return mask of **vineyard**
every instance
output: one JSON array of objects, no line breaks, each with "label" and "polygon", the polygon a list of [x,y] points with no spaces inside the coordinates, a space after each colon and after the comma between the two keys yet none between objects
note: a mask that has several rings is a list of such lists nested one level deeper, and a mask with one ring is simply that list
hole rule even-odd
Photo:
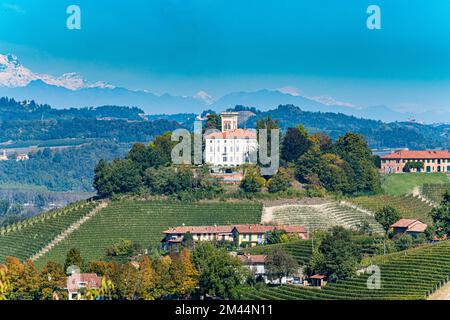
[{"label": "vineyard", "polygon": [[242,298],[248,300],[270,299],[275,300],[283,299],[290,300],[310,300],[359,299],[366,300],[375,299],[379,300],[394,299],[424,299],[449,280],[450,268],[450,241],[422,247],[395,254],[386,258],[378,264],[381,271],[381,289],[371,289],[367,288],[368,273],[352,279],[342,280],[336,283],[330,283],[321,289],[296,286],[288,286],[268,287],[256,290],[251,289],[245,292]]},{"label": "vineyard", "polygon": [[23,260],[29,258],[66,229],[91,211],[95,207],[95,203],[79,202],[70,205],[62,209],[50,211],[34,217],[0,229],[0,262],[4,261],[6,256],[14,256]]},{"label": "vineyard", "polygon": [[373,212],[375,212],[383,207],[388,205],[398,210],[402,218],[412,218],[419,219],[426,223],[431,223],[431,220],[429,216],[432,206],[414,196],[410,195],[399,196],[383,195],[377,195],[373,196],[364,196],[351,199],[352,202],[358,206]]},{"label": "vineyard", "polygon": [[442,201],[444,193],[448,190],[450,190],[450,183],[446,184],[424,184],[422,187],[422,192],[423,196],[432,202],[436,204],[438,204]]},{"label": "vineyard", "polygon": [[327,203],[312,205],[287,205],[272,209],[273,221],[280,224],[293,225],[304,225],[309,231],[322,230],[326,230],[333,226],[341,226],[349,228],[356,228],[364,221],[368,222],[374,232],[383,232],[381,227],[375,220],[373,216],[361,210],[345,205],[332,202],[325,202]]},{"label": "vineyard", "polygon": [[244,203],[217,203],[189,204],[146,201],[114,201],[106,208],[102,210],[63,241],[57,245],[45,255],[36,262],[40,266],[46,261],[52,260],[63,263],[68,250],[72,248],[78,248],[86,261],[105,258],[105,248],[122,239],[126,239],[134,241],[146,248],[159,246],[163,236],[162,232],[171,227],[186,225],[202,225],[250,223],[260,223],[262,205],[248,202]]}]

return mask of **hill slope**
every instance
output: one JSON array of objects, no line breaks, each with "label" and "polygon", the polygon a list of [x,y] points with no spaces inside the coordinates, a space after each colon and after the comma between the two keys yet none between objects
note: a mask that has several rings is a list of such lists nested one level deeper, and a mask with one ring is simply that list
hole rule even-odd
[{"label": "hill slope", "polygon": [[369,274],[365,274],[358,277],[329,284],[322,289],[293,286],[285,286],[254,290],[250,290],[244,295],[243,299],[270,299],[311,300],[358,299],[362,300],[409,299],[426,299],[428,295],[447,282],[450,272],[450,241],[437,244],[429,245],[384,257],[375,263],[380,267],[381,275],[380,281],[381,289],[368,289],[367,282]]},{"label": "hill slope", "polygon": [[252,223],[259,223],[261,218],[261,205],[249,202],[231,203],[211,203],[193,204],[146,201],[113,201],[107,208],[102,210],[63,241],[57,245],[41,258],[37,260],[37,264],[41,265],[47,261],[51,260],[63,263],[68,250],[74,247],[80,249],[82,256],[86,261],[105,258],[105,249],[120,239],[133,240],[146,248],[159,246],[162,238],[162,232],[168,228],[183,225],[202,225]]}]

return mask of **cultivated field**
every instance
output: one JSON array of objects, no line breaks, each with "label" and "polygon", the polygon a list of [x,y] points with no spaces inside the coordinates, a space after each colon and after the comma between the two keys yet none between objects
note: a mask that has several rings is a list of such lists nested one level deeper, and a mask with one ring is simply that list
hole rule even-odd
[{"label": "cultivated field", "polygon": [[68,206],[62,209],[47,212],[10,226],[0,228],[0,262],[4,261],[6,256],[14,256],[23,260],[29,258],[36,253],[57,236],[74,223],[79,220],[88,213],[95,207],[94,203],[80,202]]},{"label": "cultivated field", "polygon": [[244,294],[243,299],[262,299],[321,300],[325,299],[332,300],[336,299],[367,300],[375,299],[379,300],[392,299],[424,299],[449,280],[450,268],[450,241],[429,245],[399,253],[386,257],[377,263],[381,271],[381,289],[371,289],[367,288],[368,273],[358,277],[329,284],[321,289],[293,286],[268,287],[264,289],[250,290]]},{"label": "cultivated field", "polygon": [[349,200],[358,206],[373,212],[375,212],[385,206],[391,206],[398,210],[403,218],[412,218],[419,219],[426,223],[431,223],[431,220],[429,216],[429,213],[433,207],[420,199],[411,195],[398,196],[384,195],[377,195],[373,196],[364,196],[351,199]]},{"label": "cultivated field", "polygon": [[342,226],[348,228],[357,228],[362,222],[367,221],[375,232],[382,232],[381,226],[377,223],[372,215],[364,211],[354,208],[353,207],[335,202],[328,201],[321,204],[309,204],[287,205],[270,208],[272,212],[270,212],[272,221],[279,224],[294,225],[304,225],[309,231],[322,230],[326,230],[333,226]]},{"label": "cultivated field", "polygon": [[443,197],[444,193],[448,190],[450,190],[450,183],[446,183],[448,184],[424,184],[421,191],[423,196],[430,201],[435,204],[439,204],[443,199]]},{"label": "cultivated field", "polygon": [[445,173],[407,173],[403,174],[399,174],[383,175],[383,182],[382,186],[384,191],[389,195],[398,196],[412,193],[416,187],[421,187],[425,184],[436,184],[449,183],[449,180]]},{"label": "cultivated field", "polygon": [[160,242],[163,236],[162,232],[171,227],[186,225],[215,225],[249,223],[260,223],[262,205],[248,202],[242,203],[217,203],[189,204],[148,201],[128,201],[113,202],[106,208],[102,210],[41,258],[37,260],[37,264],[41,265],[46,261],[52,260],[63,263],[68,250],[72,248],[78,248],[86,261],[105,258],[105,248],[122,239],[134,240],[145,248],[160,246]]}]

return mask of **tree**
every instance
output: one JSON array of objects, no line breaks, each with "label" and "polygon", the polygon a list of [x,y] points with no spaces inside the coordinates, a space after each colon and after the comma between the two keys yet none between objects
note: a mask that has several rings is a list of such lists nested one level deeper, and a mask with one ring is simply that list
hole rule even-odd
[{"label": "tree", "polygon": [[174,294],[178,295],[185,296],[193,292],[197,284],[198,272],[195,267],[192,260],[192,255],[188,249],[184,248],[181,252],[172,259],[172,264],[171,264],[169,272],[171,276],[174,287]]},{"label": "tree", "polygon": [[244,191],[248,193],[255,193],[261,191],[261,188],[264,187],[265,183],[265,179],[261,177],[257,168],[251,168],[247,169],[244,177],[240,184],[240,188]]},{"label": "tree", "polygon": [[424,167],[424,163],[419,161],[418,162],[412,161],[408,161],[403,168],[403,172],[411,172],[412,169],[414,169],[418,172],[423,171]]},{"label": "tree", "polygon": [[293,256],[284,251],[281,247],[276,247],[268,252],[265,262],[266,268],[266,273],[269,279],[273,280],[277,279],[280,284],[283,277],[287,277],[296,273],[299,267]]},{"label": "tree", "polygon": [[214,129],[221,131],[222,129],[222,124],[220,115],[213,113],[209,114],[208,113],[205,125],[205,130],[209,130]]},{"label": "tree", "polygon": [[8,273],[8,268],[4,265],[0,265],[0,301],[9,299],[11,290],[11,285]]},{"label": "tree", "polygon": [[291,186],[291,181],[293,180],[293,176],[292,171],[286,168],[280,168],[276,174],[268,181],[268,192],[273,193],[285,191]]},{"label": "tree", "polygon": [[68,252],[65,261],[64,266],[64,270],[67,274],[70,271],[68,267],[77,267],[81,270],[82,270],[84,266],[84,262],[82,258],[80,250],[76,248],[71,248]]},{"label": "tree", "polygon": [[40,288],[40,300],[57,300],[65,298],[66,294],[66,290],[64,290],[66,283],[66,275],[62,266],[56,262],[49,261],[45,265],[41,271],[39,276],[40,280],[39,282]]},{"label": "tree", "polygon": [[128,159],[123,160],[115,159],[110,165],[105,161],[101,160],[95,169],[94,181],[93,185],[100,197],[109,197],[115,194],[136,192],[142,187],[142,179],[139,168],[132,160]]},{"label": "tree", "polygon": [[439,206],[431,210],[430,215],[433,221],[433,229],[434,233],[437,237],[441,238],[445,236],[450,237],[450,189],[444,193],[443,198]]},{"label": "tree", "polygon": [[289,238],[287,234],[286,231],[278,229],[277,229],[267,233],[267,237],[266,238],[267,244],[273,244],[286,242],[290,239]]},{"label": "tree", "polygon": [[351,277],[356,273],[357,267],[361,258],[357,251],[357,249],[351,238],[351,232],[339,226],[332,228],[324,237],[317,249],[314,250],[312,258],[308,266],[309,274],[314,273],[327,274],[332,279],[345,279]]},{"label": "tree", "polygon": [[198,283],[200,294],[204,295],[207,294],[214,297],[219,297],[223,299],[235,299],[239,297],[239,290],[245,278],[246,272],[237,258],[230,256],[226,250],[222,249],[216,248],[210,242],[200,242],[195,248],[193,255],[193,261],[195,266],[199,273]]},{"label": "tree", "polygon": [[298,127],[292,128],[288,128],[283,140],[281,148],[281,159],[290,162],[296,161],[301,156],[310,149],[313,143],[306,129],[301,125],[296,126]]},{"label": "tree", "polygon": [[390,206],[384,206],[384,207],[380,209],[375,212],[375,220],[382,225],[382,226],[386,233],[386,238],[388,234],[391,226],[391,225],[398,221],[401,217],[398,211],[394,208]]},{"label": "tree", "polygon": [[347,162],[351,166],[352,172],[351,176],[348,175],[348,193],[354,193],[358,192],[362,193],[373,192],[379,192],[381,189],[381,184],[377,169],[374,164],[372,152],[368,146],[363,136],[348,131],[344,136],[339,137],[333,147],[334,153]]},{"label": "tree", "polygon": [[398,211],[394,208],[390,206],[384,206],[384,207],[375,212],[375,220],[382,225],[382,226],[386,233],[385,232],[384,245],[384,254],[386,254],[386,243],[391,225],[398,221],[401,217]]}]

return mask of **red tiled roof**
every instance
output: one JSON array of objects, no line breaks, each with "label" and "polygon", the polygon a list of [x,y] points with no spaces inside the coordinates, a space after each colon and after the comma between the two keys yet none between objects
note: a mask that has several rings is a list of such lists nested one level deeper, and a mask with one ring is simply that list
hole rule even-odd
[{"label": "red tiled roof", "polygon": [[260,264],[265,262],[267,256],[265,255],[255,255],[245,254],[243,255],[239,255],[238,257],[241,261],[242,263],[247,264]]},{"label": "red tiled roof", "polygon": [[211,138],[220,139],[241,138],[251,138],[256,139],[256,132],[255,130],[245,129],[236,129],[232,130],[223,132],[214,132],[209,134],[204,138],[209,139],[213,139]]},{"label": "red tiled roof", "polygon": [[423,232],[427,229],[427,225],[419,220],[415,219],[401,219],[395,223],[390,227],[395,228],[407,228],[407,231],[414,232]]},{"label": "red tiled roof", "polygon": [[446,150],[424,150],[420,151],[406,150],[401,150],[382,157],[380,158],[383,159],[450,159],[450,151]]},{"label": "red tiled roof", "polygon": [[101,286],[102,277],[95,275],[97,274],[91,273],[79,273],[81,274],[76,274],[70,275],[67,279],[67,288],[69,292],[74,292],[80,290],[79,285],[78,287],[79,282],[83,282],[86,283],[86,288],[91,289],[97,289]]},{"label": "red tiled roof", "polygon": [[204,233],[231,233],[233,229],[233,228],[232,224],[228,226],[183,226],[169,229],[163,232],[163,233],[168,234],[184,234],[188,232],[193,233],[191,234]]},{"label": "red tiled roof", "polygon": [[250,233],[254,234],[259,233],[264,233],[275,230],[283,230],[289,233],[307,233],[306,227],[300,226],[279,226],[256,224],[243,224],[241,225],[213,226],[182,226],[169,229],[163,232],[165,234],[184,234],[188,232],[192,234],[204,234],[231,233],[234,228],[240,233]]},{"label": "red tiled roof", "polygon": [[328,277],[325,275],[317,274],[315,275],[314,275],[308,278],[313,279],[324,279]]},{"label": "red tiled roof", "polygon": [[306,233],[307,231],[305,227],[301,226],[274,226],[270,225],[252,224],[254,225],[248,224],[244,224],[246,225],[237,225],[235,226],[236,230],[240,233],[263,233],[275,230],[283,230],[287,232],[288,233]]},{"label": "red tiled roof", "polygon": [[275,226],[271,226],[258,224],[244,224],[242,225],[237,225],[235,226],[236,230],[240,233],[265,233],[271,231],[275,229]]},{"label": "red tiled roof", "polygon": [[282,229],[286,231],[288,233],[307,233],[307,231],[305,227],[301,226],[283,226],[279,228]]}]

